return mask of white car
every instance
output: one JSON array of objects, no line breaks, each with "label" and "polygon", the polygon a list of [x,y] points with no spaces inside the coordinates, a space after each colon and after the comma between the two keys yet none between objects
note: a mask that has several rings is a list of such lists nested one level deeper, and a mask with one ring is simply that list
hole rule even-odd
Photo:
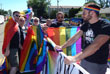
[{"label": "white car", "polygon": [[0,15],[0,24],[4,23],[4,16],[2,15]]}]

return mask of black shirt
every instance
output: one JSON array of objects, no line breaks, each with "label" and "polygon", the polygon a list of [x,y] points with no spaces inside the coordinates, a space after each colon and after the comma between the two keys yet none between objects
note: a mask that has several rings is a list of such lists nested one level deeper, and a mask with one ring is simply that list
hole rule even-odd
[{"label": "black shirt", "polygon": [[55,28],[59,27],[63,26],[61,27],[66,27],[70,26],[70,25],[64,22],[56,22],[52,23],[50,27],[55,27]]},{"label": "black shirt", "polygon": [[10,42],[10,49],[19,49],[19,32],[17,31],[12,38]]},{"label": "black shirt", "polygon": [[[83,47],[84,49],[91,44],[98,35],[110,35],[110,24],[106,23],[103,21],[99,20],[99,21],[93,24],[87,23],[83,24],[81,27],[81,29],[84,33],[83,38],[84,38],[82,43],[83,45]],[[108,41],[103,45],[102,45],[98,51],[97,51],[92,55],[86,58],[85,59],[90,62],[101,64],[106,64],[107,62],[109,51],[109,47],[108,49],[109,42]]]},{"label": "black shirt", "polygon": [[24,39],[24,34],[23,30],[19,25],[20,33],[20,37],[21,41],[20,39],[21,45],[23,45]]}]

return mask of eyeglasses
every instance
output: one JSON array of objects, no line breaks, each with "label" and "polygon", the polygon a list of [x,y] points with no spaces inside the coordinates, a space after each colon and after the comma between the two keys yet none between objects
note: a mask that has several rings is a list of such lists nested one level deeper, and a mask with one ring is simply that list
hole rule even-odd
[{"label": "eyeglasses", "polygon": [[24,22],[26,20],[21,20],[19,21]]},{"label": "eyeglasses", "polygon": [[58,17],[58,19],[62,18],[61,19],[64,17]]},{"label": "eyeglasses", "polygon": [[20,17],[19,15],[15,15],[13,16]]},{"label": "eyeglasses", "polygon": [[36,20],[34,20],[34,22],[39,22]]}]

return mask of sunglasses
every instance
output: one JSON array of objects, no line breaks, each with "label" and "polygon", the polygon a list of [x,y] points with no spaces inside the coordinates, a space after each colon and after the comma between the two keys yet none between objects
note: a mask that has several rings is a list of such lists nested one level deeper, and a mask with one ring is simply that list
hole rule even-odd
[{"label": "sunglasses", "polygon": [[26,20],[21,20],[19,21],[24,22]]},{"label": "sunglasses", "polygon": [[36,20],[34,20],[34,22],[39,22]]},{"label": "sunglasses", "polygon": [[13,16],[20,17],[19,15],[15,15]]},{"label": "sunglasses", "polygon": [[58,19],[62,18],[64,17],[58,17]]}]

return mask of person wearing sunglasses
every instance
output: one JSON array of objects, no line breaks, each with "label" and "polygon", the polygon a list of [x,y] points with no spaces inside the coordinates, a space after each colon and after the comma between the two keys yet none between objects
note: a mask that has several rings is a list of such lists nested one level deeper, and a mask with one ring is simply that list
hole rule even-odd
[{"label": "person wearing sunglasses", "polygon": [[19,19],[18,25],[19,23],[20,36],[20,41],[19,50],[18,54],[19,52],[19,61],[20,59],[20,54],[22,48],[23,50],[23,46],[24,40],[26,36],[25,31],[24,33],[25,29],[25,26],[24,28],[25,23],[25,19],[22,15]]},{"label": "person wearing sunglasses", "polygon": [[50,27],[58,27],[65,26],[66,27],[70,25],[66,23],[64,21],[64,13],[60,11],[56,14],[56,21],[52,23]]},{"label": "person wearing sunglasses", "polygon": [[9,19],[5,26],[4,35],[4,39],[2,49],[2,53],[5,54],[3,55],[7,57],[8,61],[8,63],[9,63],[11,67],[9,71],[10,71],[9,74],[16,74],[18,67],[19,62],[18,61],[18,56],[19,42],[19,37],[20,39],[19,34],[19,30],[18,23],[20,15],[19,11],[14,11],[13,14],[13,16],[9,18]]},{"label": "person wearing sunglasses", "polygon": [[18,22],[19,21],[20,13],[17,12],[19,11],[15,11],[14,13],[13,11],[13,19],[16,21],[14,22]]},{"label": "person wearing sunglasses", "polygon": [[33,25],[34,25],[38,26],[39,24],[39,18],[35,17],[33,19]]}]

